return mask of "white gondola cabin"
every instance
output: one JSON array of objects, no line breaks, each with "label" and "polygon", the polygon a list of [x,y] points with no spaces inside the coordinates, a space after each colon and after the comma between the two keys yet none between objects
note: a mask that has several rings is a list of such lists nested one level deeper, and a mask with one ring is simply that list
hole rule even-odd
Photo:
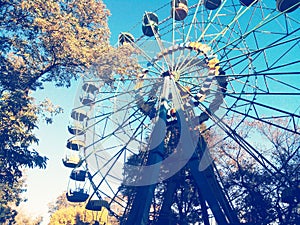
[{"label": "white gondola cabin", "polygon": [[72,154],[68,156],[68,155],[63,159],[62,160],[63,163],[65,167],[69,168],[73,168],[80,167],[83,161],[81,159],[79,155],[79,154],[74,153]]},{"label": "white gondola cabin", "polygon": [[70,175],[70,177],[72,180],[84,182],[85,181],[87,172],[85,170],[75,169],[73,170],[72,171]]},{"label": "white gondola cabin", "polygon": [[101,211],[103,206],[105,208],[108,209],[109,207],[109,205],[107,201],[103,200],[89,200],[86,206],[84,207],[88,210],[97,211]]},{"label": "white gondola cabin", "polygon": [[80,96],[80,101],[83,105],[88,106],[90,106],[94,104],[95,102],[95,100],[96,96],[94,94],[90,93],[83,93],[81,97]]},{"label": "white gondola cabin", "polygon": [[[171,16],[173,17],[175,14],[175,20],[179,21],[184,20],[187,16],[189,11],[188,6],[188,4],[186,0],[173,0],[171,3],[172,10],[171,11]],[[174,10],[175,8],[175,12]]]},{"label": "white gondola cabin", "polygon": [[83,135],[85,132],[84,125],[82,123],[78,122],[75,121],[74,123],[68,126],[68,130],[70,134],[75,135]]},{"label": "white gondola cabin", "polygon": [[144,35],[151,37],[155,35],[154,34],[158,32],[158,21],[159,23],[158,16],[154,13],[150,12],[146,12],[143,17],[142,30]]},{"label": "white gondola cabin", "polygon": [[109,213],[109,205],[107,201],[101,200],[89,200],[86,206],[86,209],[89,210],[95,211],[94,215],[95,220],[93,224],[94,225],[105,225],[110,224],[108,219]]},{"label": "white gondola cabin", "polygon": [[296,9],[300,7],[300,0],[276,0],[276,6],[278,11],[288,13],[295,11]]},{"label": "white gondola cabin", "polygon": [[67,200],[70,202],[77,203],[85,202],[88,199],[89,195],[86,191],[87,190],[82,189],[79,189],[75,190],[71,190],[66,193]]},{"label": "white gondola cabin", "polygon": [[77,108],[78,109],[73,109],[71,113],[71,117],[75,120],[80,121],[84,121],[82,120],[88,119],[87,112],[85,110]]},{"label": "white gondola cabin", "polygon": [[68,140],[67,144],[67,148],[75,151],[79,151],[79,149],[85,147],[85,145],[84,141],[79,140],[75,139],[71,139],[73,140]]},{"label": "white gondola cabin", "polygon": [[204,0],[204,3],[203,3],[205,7],[209,10],[214,10],[218,8],[219,8],[219,7],[221,4],[222,3],[221,0]]},{"label": "white gondola cabin", "polygon": [[95,83],[91,82],[85,82],[82,87],[82,89],[86,92],[90,93],[95,94],[99,89]]}]

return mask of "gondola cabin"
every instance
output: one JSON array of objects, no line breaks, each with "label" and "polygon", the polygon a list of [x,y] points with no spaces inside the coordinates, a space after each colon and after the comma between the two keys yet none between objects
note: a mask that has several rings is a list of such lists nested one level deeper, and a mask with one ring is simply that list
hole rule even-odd
[{"label": "gondola cabin", "polygon": [[146,12],[143,17],[142,30],[144,35],[151,37],[155,35],[154,34],[158,32],[158,22],[159,22],[158,18],[156,14],[151,12]]},{"label": "gondola cabin", "polygon": [[251,4],[255,4],[259,1],[257,0],[240,0],[240,2],[243,6],[247,6],[247,7],[251,5]]},{"label": "gondola cabin", "polygon": [[108,209],[109,207],[109,205],[107,201],[103,200],[89,200],[85,208],[88,210],[97,211],[101,211],[103,206],[105,208]]},{"label": "gondola cabin", "polygon": [[81,181],[81,182],[85,181],[87,172],[85,170],[75,169],[74,171],[73,169],[70,175],[70,178],[73,180],[77,181]]},{"label": "gondola cabin", "polygon": [[83,105],[88,106],[90,106],[94,104],[95,102],[95,98],[96,98],[94,94],[90,93],[85,93],[80,97],[80,101]]},{"label": "gondola cabin", "polygon": [[133,35],[127,32],[121,32],[118,37],[118,39],[119,45],[123,45],[125,43],[133,43],[135,40]]},{"label": "gondola cabin", "polygon": [[107,201],[101,200],[89,200],[87,204],[86,205],[86,209],[88,210],[95,211],[95,213],[94,214],[96,219],[93,224],[96,225],[106,225],[110,224],[108,220],[109,213],[108,208],[109,210],[109,205]]},{"label": "gondola cabin", "polygon": [[[175,14],[175,20],[178,21],[184,20],[187,16],[189,11],[188,6],[188,4],[186,0],[173,0],[171,3],[172,10],[171,11],[171,16],[173,17]],[[174,10],[175,8],[175,12]]]},{"label": "gondola cabin", "polygon": [[96,83],[91,82],[87,82],[83,84],[82,89],[86,92],[90,93],[95,94],[95,92],[96,92],[100,89],[94,84]]},{"label": "gondola cabin", "polygon": [[68,148],[75,151],[79,151],[79,149],[85,147],[85,145],[84,141],[73,139],[72,140],[68,140],[67,144],[67,148]]},{"label": "gondola cabin", "polygon": [[85,131],[83,124],[82,124],[78,122],[74,122],[73,124],[68,126],[68,130],[70,134],[75,135],[82,135],[86,132]]},{"label": "gondola cabin", "polygon": [[66,193],[67,200],[70,202],[75,203],[79,203],[84,202],[88,199],[89,195],[84,189],[80,189],[76,190],[73,191],[71,189],[70,191]]},{"label": "gondola cabin", "polygon": [[300,7],[300,0],[276,0],[276,6],[278,11],[288,13],[295,11],[296,9]]},{"label": "gondola cabin", "polygon": [[73,109],[71,113],[71,117],[75,120],[80,121],[82,121],[88,118],[87,113],[85,110],[77,108],[78,109]]},{"label": "gondola cabin", "polygon": [[219,7],[221,4],[221,0],[204,0],[204,3],[203,3],[205,7],[209,10],[214,10],[218,8],[219,8]]},{"label": "gondola cabin", "polygon": [[82,162],[81,157],[80,159],[79,155],[76,155],[74,154],[70,156],[66,156],[63,160],[62,158],[62,161],[65,167],[70,168],[75,168],[81,166]]}]

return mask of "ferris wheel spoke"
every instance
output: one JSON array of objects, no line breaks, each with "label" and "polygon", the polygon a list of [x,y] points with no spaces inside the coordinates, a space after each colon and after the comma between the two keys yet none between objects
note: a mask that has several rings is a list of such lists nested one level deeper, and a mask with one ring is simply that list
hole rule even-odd
[{"label": "ferris wheel spoke", "polygon": [[[149,62],[147,63],[150,63],[152,59],[151,56],[148,55],[141,47],[134,43],[134,47],[139,50],[137,51],[140,52],[140,56],[141,56]],[[155,63],[151,63],[153,67],[157,69],[159,71],[163,70],[163,69],[159,64]]]},{"label": "ferris wheel spoke", "polygon": [[[165,48],[161,39],[158,33],[159,32],[156,32],[152,24],[151,27],[151,28],[154,35],[156,41],[159,47],[161,52],[167,51],[166,50],[166,48]],[[170,55],[164,55],[163,53],[163,58],[165,62],[168,67],[169,71],[171,71],[172,62],[169,56]],[[149,21],[150,21],[150,19],[148,15],[146,14]]]},{"label": "ferris wheel spoke", "polygon": [[[76,134],[70,139],[84,139],[85,145],[79,152],[84,162],[81,166],[93,174],[87,178],[91,181],[93,194],[109,202],[110,211],[122,225],[138,225],[142,222],[165,221],[173,224],[180,223],[176,216],[170,222],[163,218],[163,213],[169,213],[160,204],[168,204],[182,214],[180,220],[195,209],[203,221],[208,224],[216,222],[224,215],[230,225],[235,220],[230,217],[230,208],[235,208],[244,194],[235,190],[224,191],[229,174],[237,172],[237,166],[254,165],[258,171],[265,171],[270,174],[283,185],[291,183],[290,178],[284,176],[285,165],[294,163],[299,147],[292,148],[284,162],[276,162],[272,157],[273,145],[262,149],[260,140],[254,140],[257,135],[259,125],[279,131],[291,140],[299,135],[300,83],[298,82],[300,59],[298,55],[300,45],[299,30],[300,22],[295,13],[277,9],[275,4],[267,2],[239,0],[192,0],[189,7],[186,1],[168,1],[162,8],[144,14],[150,21],[142,20],[143,32],[139,37],[135,38],[142,30],[134,28],[127,35],[134,40],[126,43],[131,45],[133,52],[131,56],[139,65],[135,71],[121,75],[114,71],[110,76],[101,77],[93,70],[87,72],[84,79],[97,84],[97,88],[82,87],[80,90],[83,97],[88,94],[95,97],[91,105],[83,105],[80,97],[80,110],[87,112],[87,119],[78,122],[72,113],[72,118],[76,124],[83,125],[84,135],[80,136]],[[214,159],[207,174],[214,178],[214,182],[209,183],[208,188],[219,188],[225,195],[206,196],[208,192],[201,193],[202,188],[194,174],[187,180],[186,167],[181,168],[176,176],[176,184],[183,183],[172,191],[168,186],[169,179],[149,188],[126,185],[136,177],[126,165],[140,166],[148,166],[150,151],[154,144],[152,135],[158,122],[159,113],[163,113],[166,118],[166,135],[159,147],[161,162],[178,150],[177,141],[182,145],[178,132],[183,121],[186,129],[183,133],[192,137],[200,133],[210,150]],[[180,194],[189,190],[184,185],[193,186],[196,181],[199,187],[191,196],[182,198]],[[207,201],[215,199],[227,201],[220,203],[220,210],[212,211],[213,206]],[[184,15],[183,19],[175,19],[175,11]],[[274,190],[270,188],[264,192],[271,195]],[[160,112],[162,102],[166,110]],[[289,173],[296,173],[294,166]],[[262,185],[263,181],[259,181],[254,185]],[[162,167],[163,174],[169,169]],[[149,33],[144,31],[147,25]],[[156,194],[163,194],[161,199]],[[202,198],[194,199],[200,194]],[[210,5],[216,3],[216,8]],[[239,214],[242,209],[237,208]]]},{"label": "ferris wheel spoke", "polygon": [[[93,102],[93,104],[97,104],[110,100],[122,97],[129,94],[135,94],[138,90],[133,88],[129,90],[127,90],[116,92],[111,91],[109,92],[99,92],[102,94],[106,94],[113,93],[115,94],[105,97],[104,97],[100,99]],[[142,89],[146,89],[153,86],[153,83],[157,82],[155,83],[158,85],[160,85],[162,82],[162,78],[146,78],[142,80],[149,80],[154,82],[146,85],[143,85]],[[74,108],[77,109],[85,107],[86,106],[80,106],[78,107]],[[136,100],[133,100],[129,103],[132,103]]]},{"label": "ferris wheel spoke", "polygon": [[[172,1],[171,4],[172,4],[172,8],[173,10],[171,11],[172,15],[172,46],[176,45],[175,44],[175,35],[176,23],[175,16],[176,12],[175,7],[175,1]],[[171,64],[170,66],[172,69],[173,70],[175,63],[174,50],[171,55]]]},{"label": "ferris wheel spoke", "polygon": [[196,8],[194,13],[193,16],[192,20],[189,26],[189,28],[186,35],[184,43],[185,42],[187,42],[189,40],[191,31],[193,26],[195,26],[195,23],[197,19],[197,15],[199,10],[200,5],[202,5],[202,0],[199,0],[197,4],[196,3]]},{"label": "ferris wheel spoke", "polygon": [[213,17],[214,18],[211,18],[206,26],[197,40],[197,42],[200,42],[200,40],[204,39],[206,33],[215,20],[218,16],[220,11],[222,10],[224,6],[227,1],[228,0],[224,0],[219,7],[215,13]]},{"label": "ferris wheel spoke", "polygon": [[[227,108],[228,111],[232,111],[232,112],[240,114],[240,115],[266,123],[288,131],[294,133],[300,134],[297,127],[297,122],[296,121],[300,119],[300,116],[294,113],[289,112],[284,110],[278,109],[274,107],[264,104],[243,98],[239,96],[239,97],[234,96],[230,94],[226,94],[226,96],[228,96],[236,100],[240,100],[243,102],[238,105],[232,106]],[[292,121],[293,125],[292,128],[287,128],[279,124],[274,123],[269,121],[274,120],[275,120],[278,118],[286,118]],[[272,116],[266,117],[268,116],[264,116],[264,111],[266,111],[267,109]],[[249,106],[248,112],[243,111],[245,104]],[[253,113],[249,114],[251,110]],[[271,114],[270,111],[272,112]]]},{"label": "ferris wheel spoke", "polygon": [[[261,54],[266,52],[266,50],[286,44],[290,42],[297,41],[293,46],[294,47],[298,44],[299,40],[299,37],[298,37],[288,40],[281,42],[278,43],[278,41],[286,37],[282,37],[282,38],[263,48],[252,51],[253,52],[246,53],[246,55],[234,56],[233,58],[229,58],[225,60],[221,61],[222,63],[227,62],[229,62],[239,58],[243,58],[241,60],[232,65],[233,66],[235,66],[244,61],[244,57],[245,59],[249,57],[255,56],[256,57],[251,59],[252,61],[259,60],[260,53]],[[288,54],[287,53],[287,51],[283,51],[285,52],[280,55]],[[268,65],[265,66],[269,67]]]},{"label": "ferris wheel spoke", "polygon": [[[110,136],[111,137],[116,135],[114,134],[120,130],[124,129],[124,126],[129,122],[131,118],[133,118],[135,114],[138,110],[138,109],[136,110],[127,118],[119,124],[120,123],[116,123],[117,126],[119,126],[112,131],[96,140],[88,146],[85,148],[88,148],[104,140],[108,140]],[[114,123],[115,123],[115,121],[111,121]],[[104,119],[108,119],[110,118],[106,118]]]},{"label": "ferris wheel spoke", "polygon": [[[258,54],[260,54],[266,50],[271,49],[277,47],[281,45],[287,44],[291,42],[298,41],[297,43],[297,45],[299,41],[299,37],[295,37],[291,39],[283,41],[282,40],[287,37],[291,35],[290,33],[288,36],[280,37],[282,38],[278,39],[272,43],[262,48],[256,49],[246,53],[238,55],[235,55],[231,57],[224,59],[223,60],[221,56],[220,63],[221,64],[225,64],[228,62],[241,58],[241,59],[238,63],[234,64],[234,66],[237,65],[242,62],[247,58],[250,56],[254,56]],[[230,50],[226,52],[223,55],[223,57],[228,55],[229,51],[232,51]],[[300,29],[298,29],[294,31],[291,33],[295,33],[299,31]],[[295,45],[296,47],[296,42]]]},{"label": "ferris wheel spoke", "polygon": [[[287,92],[287,89],[284,93],[283,91],[283,94],[288,94],[288,95],[292,94],[296,95],[300,94],[295,91],[300,91],[300,88],[296,86],[297,84],[292,85],[286,82],[280,80],[274,77],[267,75],[264,76],[264,77],[267,83],[267,79],[271,80],[282,86],[282,88],[288,88],[288,90],[290,89],[295,92]],[[268,86],[268,92],[270,86],[266,84],[267,88]],[[283,77],[284,76],[280,77],[283,78]],[[274,89],[276,89],[275,87]]]},{"label": "ferris wheel spoke", "polygon": [[[208,113],[206,107],[202,105],[198,106],[202,111],[207,112],[210,118],[214,121],[216,126],[217,126],[222,130],[233,140],[241,147],[262,166],[272,175],[279,174],[284,178],[284,175],[280,172],[278,168],[265,157],[255,148],[248,142],[242,137],[238,134],[235,128],[232,128],[221,119],[216,116],[216,115],[212,113]],[[271,168],[268,167],[270,166]]]},{"label": "ferris wheel spoke", "polygon": [[[115,154],[113,158],[112,156],[111,160],[110,158],[109,161],[105,163],[107,166],[108,162],[113,161],[113,164],[116,164],[118,159],[120,158],[124,150],[124,148],[121,148],[123,149],[119,149],[121,150]],[[94,186],[94,190],[101,190],[100,189],[100,187],[105,180],[104,178],[108,175],[113,168],[114,167],[110,167],[106,172],[102,178],[99,183],[95,188]],[[92,194],[90,198],[92,198],[93,194],[97,193],[94,191],[94,193]]]},{"label": "ferris wheel spoke", "polygon": [[[230,26],[231,26],[237,22],[239,18],[245,14],[245,12],[247,12],[254,3],[255,5],[255,1],[253,1],[247,8],[241,6],[241,8],[237,11],[236,16],[231,20],[233,21],[229,22],[223,30],[219,32],[219,34],[214,37],[214,38],[210,40],[209,45],[212,45],[213,42],[216,41],[217,38],[225,36],[226,33],[229,29],[230,31]],[[242,10],[244,8],[246,9]],[[224,3],[225,5],[225,2]]]},{"label": "ferris wheel spoke", "polygon": [[[189,50],[183,49],[180,51],[180,55],[177,58],[177,62],[175,66],[175,69],[173,70],[177,71],[181,71],[183,66],[184,66],[184,64],[190,57],[191,59],[191,56],[192,50]],[[187,54],[185,53],[188,52]]]},{"label": "ferris wheel spoke", "polygon": [[195,55],[189,58],[186,58],[178,68],[178,72],[179,71],[184,74],[185,74],[185,71],[188,71],[194,67],[197,66],[202,63],[202,67],[204,65],[205,59],[203,59],[199,61],[198,57],[197,57],[198,55],[199,54]]},{"label": "ferris wheel spoke", "polygon": [[[282,12],[275,15],[276,16],[271,17],[271,15],[275,12],[271,12],[266,16],[265,17],[259,24],[252,29],[250,31],[246,32],[238,38],[237,38],[226,45],[218,49],[218,50],[214,52],[217,53],[231,45],[232,45],[237,42],[242,41],[240,40],[244,39],[252,33],[256,31],[265,25],[266,25],[274,20],[280,16],[284,15],[283,14]],[[272,18],[269,18],[270,17]]]},{"label": "ferris wheel spoke", "polygon": [[[232,89],[231,90],[227,90],[227,93],[231,95],[240,95],[242,94],[246,96],[247,95],[276,95],[289,96],[287,95],[294,96],[299,95],[300,88],[298,88],[297,83],[291,84],[281,80],[287,77],[287,75],[294,75],[298,73],[293,73],[276,74],[279,79],[278,79],[271,74],[272,75],[266,74],[254,74],[254,77],[257,81],[259,78],[259,82],[256,84],[249,84],[249,80],[246,78],[249,76],[231,76],[229,75],[227,80],[229,84],[231,84]],[[236,86],[235,82],[245,85],[243,86],[251,88],[251,90],[236,91],[233,87]],[[278,86],[280,85],[281,87],[281,91],[278,91]],[[244,81],[240,80],[242,79],[247,79]],[[252,78],[253,75],[248,75]]]}]

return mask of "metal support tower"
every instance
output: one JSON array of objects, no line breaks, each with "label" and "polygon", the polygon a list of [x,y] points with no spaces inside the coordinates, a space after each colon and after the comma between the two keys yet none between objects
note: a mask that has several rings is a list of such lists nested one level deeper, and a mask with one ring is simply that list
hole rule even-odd
[{"label": "metal support tower", "polygon": [[[171,99],[176,110],[178,121],[180,127],[183,156],[189,155],[189,159],[187,162],[187,166],[190,170],[199,192],[204,224],[209,225],[208,208],[210,209],[218,225],[238,225],[239,222],[235,213],[229,203],[218,182],[213,170],[212,164],[203,170],[199,170],[200,161],[204,160],[203,156],[207,147],[205,140],[200,134],[195,145],[193,139],[193,133],[190,129],[192,121],[186,113],[187,110],[183,103],[175,82],[173,76],[169,75],[164,77],[164,82],[162,94],[160,100],[159,118],[166,123],[167,113],[166,102]],[[151,176],[157,180],[157,183],[144,186],[138,186],[132,205],[125,220],[124,225],[149,225],[149,213],[154,195],[155,188],[159,179],[159,175],[161,171],[158,169],[151,172]],[[176,187],[179,182],[185,182],[185,180],[178,180],[175,173],[174,177],[168,178],[166,191],[164,193],[164,199],[160,209],[158,219],[150,224],[165,225],[172,224],[172,218],[170,218],[170,214],[172,202]],[[162,135],[165,135],[165,124],[157,123],[151,135],[150,148],[147,165],[160,164],[164,159],[165,149],[163,140],[157,147],[152,148],[158,140],[161,140]],[[185,155],[185,151],[190,152]],[[142,179],[147,179],[147,177],[142,177]]]}]

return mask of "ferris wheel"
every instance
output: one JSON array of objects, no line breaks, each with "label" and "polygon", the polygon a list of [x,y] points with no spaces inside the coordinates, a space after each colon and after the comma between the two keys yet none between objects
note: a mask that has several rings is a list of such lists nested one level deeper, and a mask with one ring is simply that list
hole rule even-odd
[{"label": "ferris wheel", "polygon": [[[223,149],[230,144],[237,146],[236,161],[250,160],[282,182],[294,183],[282,173],[278,164],[272,160],[272,156],[256,147],[260,137],[256,132],[245,135],[245,128],[251,124],[273,127],[286,134],[299,137],[300,101],[300,33],[299,0],[280,0],[274,1],[252,0],[175,0],[162,2],[157,10],[144,12],[140,23],[127,32],[120,32],[118,48],[130,49],[129,59],[137,65],[126,74],[115,71],[106,63],[102,61],[92,67],[84,76],[78,95],[78,103],[71,113],[72,122],[68,128],[72,137],[68,140],[66,158],[62,160],[65,166],[71,168],[70,180],[67,197],[70,202],[86,202],[86,209],[102,213],[105,208],[114,218],[114,222],[110,222],[101,216],[100,224],[108,223],[130,225],[153,224],[190,224],[185,214],[197,214],[199,224],[240,224],[239,213],[235,206],[235,198],[226,189],[222,181],[222,162],[214,155],[218,149]],[[195,208],[192,212],[182,208],[189,204]]]}]

